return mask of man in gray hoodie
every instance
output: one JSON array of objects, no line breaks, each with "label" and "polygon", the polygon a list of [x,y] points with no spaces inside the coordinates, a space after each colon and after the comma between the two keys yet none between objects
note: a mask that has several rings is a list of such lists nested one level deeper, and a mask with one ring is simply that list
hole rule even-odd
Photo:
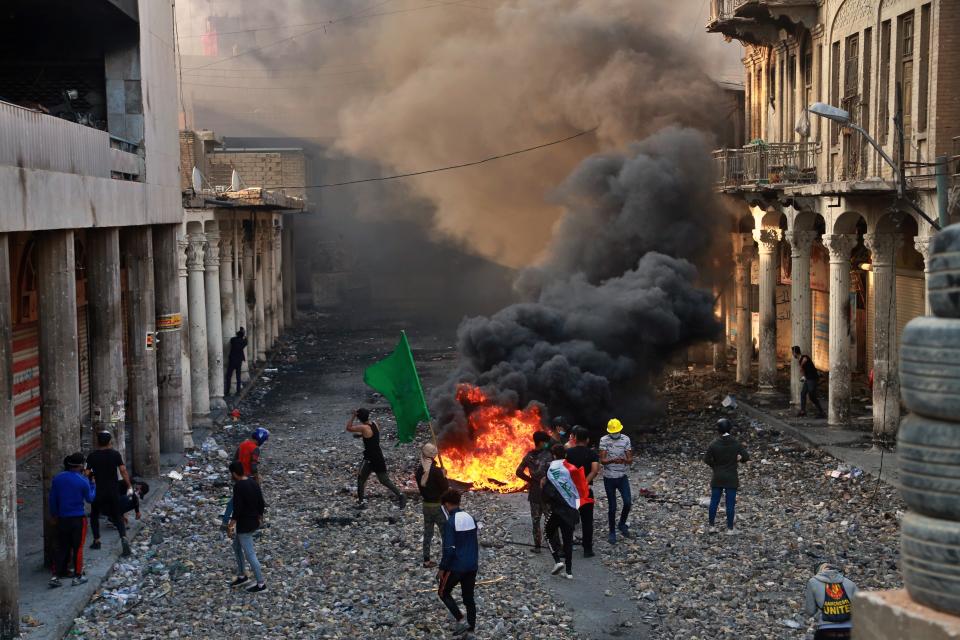
[{"label": "man in gray hoodie", "polygon": [[856,585],[830,564],[823,562],[816,567],[816,575],[808,581],[805,593],[805,604],[804,611],[807,616],[815,616],[816,631],[815,640],[849,640],[851,636],[851,600],[857,589]]}]

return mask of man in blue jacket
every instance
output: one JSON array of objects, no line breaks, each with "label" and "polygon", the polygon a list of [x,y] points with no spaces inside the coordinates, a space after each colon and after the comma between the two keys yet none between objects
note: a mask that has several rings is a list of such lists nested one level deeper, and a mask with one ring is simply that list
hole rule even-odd
[{"label": "man in blue jacket", "polygon": [[[460,509],[461,493],[449,488],[441,498],[441,504],[447,518],[443,535],[443,551],[438,574],[439,596],[456,620],[454,635],[472,638],[476,623],[476,606],[474,596],[474,590],[478,566],[478,532],[476,523],[471,515]],[[451,593],[457,584],[461,585],[462,596],[467,616],[466,621]]]},{"label": "man in blue jacket", "polygon": [[67,577],[68,566],[72,556],[74,563],[73,586],[86,583],[87,579],[83,574],[83,558],[82,554],[87,525],[85,503],[92,503],[95,498],[95,487],[83,473],[84,457],[79,451],[64,458],[64,471],[59,473],[52,481],[49,497],[50,513],[57,526],[57,540],[55,562],[55,573],[49,582],[49,588],[55,588],[61,586],[60,578]]}]

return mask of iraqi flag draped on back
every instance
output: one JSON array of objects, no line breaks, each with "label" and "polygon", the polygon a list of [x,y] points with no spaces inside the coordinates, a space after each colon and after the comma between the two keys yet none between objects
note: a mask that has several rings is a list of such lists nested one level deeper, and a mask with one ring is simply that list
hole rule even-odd
[{"label": "iraqi flag draped on back", "polygon": [[583,469],[573,465],[564,460],[554,460],[549,466],[547,473],[547,478],[571,508],[577,509],[581,506],[595,502],[589,496],[589,490]]}]

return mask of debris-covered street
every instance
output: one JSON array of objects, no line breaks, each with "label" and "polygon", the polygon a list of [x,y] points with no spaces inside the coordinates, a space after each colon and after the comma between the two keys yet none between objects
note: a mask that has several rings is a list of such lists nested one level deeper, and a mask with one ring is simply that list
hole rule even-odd
[{"label": "debris-covered street", "polygon": [[[420,567],[422,523],[418,497],[403,510],[373,478],[368,485],[369,508],[355,509],[355,476],[361,446],[342,429],[353,408],[371,403],[382,426],[389,473],[412,499],[415,445],[393,446],[391,415],[361,382],[361,369],[390,349],[391,337],[403,326],[393,321],[345,331],[343,318],[318,315],[290,336],[257,386],[240,405],[240,422],[215,430],[189,460],[134,542],[134,557],[122,560],[74,627],[74,637],[450,638],[451,620],[435,596],[435,570]],[[633,539],[606,544],[604,491],[597,490],[597,559],[585,560],[575,550],[574,584],[559,595],[545,557],[528,553],[527,525],[516,524],[526,505],[514,496],[468,493],[464,506],[482,523],[478,598],[478,638],[584,638],[576,629],[578,589],[586,597],[602,593],[601,607],[620,619],[609,638],[803,638],[808,624],[800,613],[803,588],[818,560],[835,560],[864,588],[889,588],[898,585],[896,543],[899,498],[868,476],[829,478],[838,461],[811,451],[754,421],[737,416],[738,432],[754,459],[743,468],[737,537],[705,534],[708,473],[700,458],[713,433],[710,427],[723,410],[711,390],[721,382],[708,376],[667,376],[661,390],[668,402],[667,416],[635,438]],[[218,523],[229,492],[225,466],[236,445],[256,426],[267,426],[273,435],[264,449],[264,483],[268,524],[256,541],[269,590],[256,595],[227,588],[234,572],[233,553]],[[426,387],[443,377],[455,360],[451,339],[438,335],[417,335],[413,347]],[[577,566],[599,562],[608,569],[596,574],[608,584],[577,580]]]}]

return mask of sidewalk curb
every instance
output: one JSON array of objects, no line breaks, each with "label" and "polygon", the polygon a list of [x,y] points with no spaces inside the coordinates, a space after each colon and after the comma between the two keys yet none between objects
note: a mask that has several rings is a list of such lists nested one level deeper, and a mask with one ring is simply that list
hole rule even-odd
[{"label": "sidewalk curb", "polygon": [[788,434],[793,438],[801,442],[807,448],[811,448],[821,451],[825,451],[825,449],[800,428],[793,426],[774,416],[758,409],[750,405],[738,398],[737,401],[738,408],[744,413],[751,417],[771,425]]}]

